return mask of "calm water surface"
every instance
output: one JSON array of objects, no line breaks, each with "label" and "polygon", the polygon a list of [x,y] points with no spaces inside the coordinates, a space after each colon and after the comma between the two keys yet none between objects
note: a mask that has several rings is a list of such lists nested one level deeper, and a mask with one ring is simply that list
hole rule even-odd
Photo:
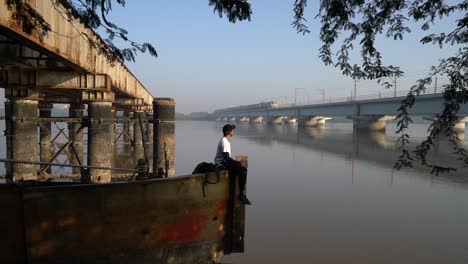
[{"label": "calm water surface", "polygon": [[[223,263],[426,263],[468,263],[468,171],[459,171],[451,175],[435,176],[419,166],[410,171],[397,171],[391,170],[397,154],[393,150],[395,143],[394,126],[389,125],[385,134],[353,134],[351,124],[328,123],[324,129],[299,129],[289,126],[239,125],[232,142],[233,155],[249,155],[248,195],[254,204],[247,208],[246,221],[245,253],[226,256],[222,259]],[[186,121],[177,123],[176,167],[178,175],[190,173],[196,164],[203,161],[212,161],[223,124],[212,122],[195,122]],[[451,151],[441,143],[435,151],[434,159],[446,163],[455,160],[447,154]],[[413,132],[415,138],[421,137],[427,127],[422,125],[415,125]]]}]

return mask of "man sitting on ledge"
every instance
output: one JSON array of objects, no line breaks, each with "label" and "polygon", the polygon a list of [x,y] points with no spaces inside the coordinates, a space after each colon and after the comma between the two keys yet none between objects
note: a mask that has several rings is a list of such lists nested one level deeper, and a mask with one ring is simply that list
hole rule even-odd
[{"label": "man sitting on ledge", "polygon": [[239,199],[242,204],[250,205],[251,203],[247,197],[245,187],[246,187],[247,169],[242,165],[240,161],[235,160],[231,158],[231,152],[230,139],[233,135],[236,125],[226,124],[223,128],[223,138],[219,142],[217,146],[216,156],[215,157],[214,162],[217,166],[221,164],[225,166],[230,173],[234,175],[238,175],[239,179],[239,188],[240,190]]}]

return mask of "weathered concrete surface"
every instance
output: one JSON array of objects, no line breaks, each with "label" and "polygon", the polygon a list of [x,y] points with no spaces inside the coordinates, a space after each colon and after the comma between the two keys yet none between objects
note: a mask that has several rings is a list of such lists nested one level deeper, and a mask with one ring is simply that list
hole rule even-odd
[{"label": "weathered concrete surface", "polygon": [[[0,216],[0,230],[4,231],[1,242],[0,253],[8,250],[10,254],[0,254],[0,263],[20,263],[23,256],[28,256],[29,264],[58,263],[209,263],[220,258],[224,253],[243,251],[243,239],[237,241],[233,234],[244,234],[244,230],[236,230],[232,228],[243,228],[243,218],[233,219],[234,207],[238,218],[245,208],[234,199],[232,190],[236,189],[226,171],[219,175],[211,174],[206,178],[204,174],[148,180],[140,182],[42,187],[25,187],[22,191],[23,197],[14,192],[15,186],[0,186],[0,204],[11,210],[12,215],[6,219],[7,213]],[[24,235],[18,226],[24,220]],[[24,218],[21,217],[21,200],[24,208]],[[23,237],[27,246],[20,247]],[[214,184],[206,184],[207,180]]]},{"label": "weathered concrete surface", "polygon": [[[94,102],[88,104],[89,125],[88,128],[88,150],[87,154],[88,160],[88,165],[93,166],[111,167],[112,166],[114,150],[113,143],[114,138],[113,131],[113,124],[108,122],[114,118],[112,110],[112,103],[108,102]],[[89,174],[92,182],[101,183],[106,183],[111,182],[111,170],[95,169],[90,169]]]},{"label": "weathered concrete surface", "polygon": [[153,122],[154,128],[153,137],[153,144],[154,148],[153,153],[153,163],[155,174],[158,174],[158,171],[162,171],[166,172],[166,167],[168,167],[167,172],[168,176],[175,176],[175,100],[171,98],[155,98],[153,105],[154,117]]},{"label": "weathered concrete surface", "polygon": [[[11,108],[11,112],[13,120],[6,122],[11,122],[11,134],[7,135],[11,140],[11,158],[17,160],[38,161],[38,132],[37,123],[33,121],[24,120],[21,118],[37,118],[38,106],[38,102],[34,100],[16,99],[10,99]],[[29,164],[11,164],[11,175],[8,176],[14,180],[37,180],[38,166]]]}]

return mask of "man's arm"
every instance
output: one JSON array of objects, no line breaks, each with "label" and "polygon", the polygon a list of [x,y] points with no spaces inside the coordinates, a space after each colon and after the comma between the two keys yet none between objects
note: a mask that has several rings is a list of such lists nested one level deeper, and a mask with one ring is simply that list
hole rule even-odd
[{"label": "man's arm", "polygon": [[223,153],[223,157],[226,162],[232,162],[230,163],[234,162],[238,162],[237,161],[231,158],[228,152],[223,152],[222,155]]}]

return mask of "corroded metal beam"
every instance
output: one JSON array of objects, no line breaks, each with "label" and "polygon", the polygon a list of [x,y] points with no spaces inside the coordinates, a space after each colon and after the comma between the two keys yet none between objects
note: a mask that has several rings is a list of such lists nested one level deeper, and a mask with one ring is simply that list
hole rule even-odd
[{"label": "corroded metal beam", "polygon": [[110,92],[111,90],[111,78],[106,74],[95,74],[74,72],[52,71],[19,70],[19,69],[0,70],[0,86],[7,88],[12,88],[27,87],[41,89],[57,89],[96,90]]}]

